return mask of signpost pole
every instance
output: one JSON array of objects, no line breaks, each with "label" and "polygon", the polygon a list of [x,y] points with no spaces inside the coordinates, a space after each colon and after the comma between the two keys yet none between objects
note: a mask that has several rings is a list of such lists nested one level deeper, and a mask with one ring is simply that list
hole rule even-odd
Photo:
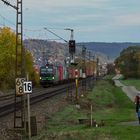
[{"label": "signpost pole", "polygon": [[[31,139],[31,126],[30,113],[30,93],[27,93],[27,110],[28,124],[28,136],[29,140]],[[27,73],[27,83],[29,80],[29,75]]]},{"label": "signpost pole", "polygon": [[78,78],[75,79],[76,87],[76,103],[78,100]]},{"label": "signpost pole", "polygon": [[28,93],[27,96],[27,101],[28,115],[28,136],[29,140],[30,140],[31,136],[31,126],[30,113],[30,93]]},{"label": "signpost pole", "polygon": [[91,128],[93,124],[92,117],[92,112],[93,108],[91,103]]},{"label": "signpost pole", "polygon": [[33,82],[29,81],[29,77],[27,73],[26,80],[27,81],[23,83],[23,90],[24,94],[27,94],[27,113],[28,127],[28,136],[29,140],[31,139],[31,125],[30,112],[30,95],[32,92],[32,83]]},{"label": "signpost pole", "polygon": [[78,102],[78,70],[76,68],[75,73],[75,79],[76,91],[76,102]]}]

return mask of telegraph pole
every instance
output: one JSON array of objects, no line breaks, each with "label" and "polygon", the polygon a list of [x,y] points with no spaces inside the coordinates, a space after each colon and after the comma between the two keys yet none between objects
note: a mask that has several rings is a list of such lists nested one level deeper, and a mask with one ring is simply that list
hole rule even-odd
[{"label": "telegraph pole", "polygon": [[86,59],[86,48],[84,45],[82,48],[82,62],[83,60],[82,65],[82,79],[83,77],[82,83],[83,91],[85,94],[86,90],[86,61],[85,63]]},{"label": "telegraph pole", "polygon": [[[14,128],[25,128],[25,126],[23,122],[25,122],[25,116],[24,103],[25,103],[23,99],[23,82],[26,80],[23,77],[25,76],[24,63],[24,56],[23,39],[23,32],[22,9],[22,0],[17,0],[17,4],[16,6],[11,4],[11,3],[6,0],[0,0],[2,1],[8,6],[9,6],[15,9],[16,11],[16,52],[15,69],[15,103],[14,120]],[[19,77],[21,78],[18,78]]]},{"label": "telegraph pole", "polygon": [[96,79],[98,79],[99,75],[99,58],[97,56],[96,63]]},{"label": "telegraph pole", "polygon": [[[89,60],[88,65],[88,75],[91,76],[91,64],[90,66],[91,61],[90,63],[91,57],[91,52],[89,50],[89,55],[88,62]],[[88,87],[90,91],[91,85],[91,77],[89,77],[89,86]]]},{"label": "telegraph pole", "polygon": [[46,64],[46,59],[47,61],[46,54],[46,49],[44,47],[42,50],[42,66],[45,66]]},{"label": "telegraph pole", "polygon": [[[16,23],[16,66],[15,64],[16,70],[15,75],[16,79],[20,79],[24,77],[25,77],[24,62],[24,56],[23,39],[23,28],[22,7],[22,0],[17,0],[17,6]],[[23,94],[23,86],[19,87],[22,89],[21,93],[18,94],[18,93],[16,89],[15,96],[15,104],[14,121],[14,128],[25,128],[26,123],[25,120],[25,100]],[[18,104],[18,100],[20,100],[20,105]],[[22,82],[21,85],[23,85],[23,82],[21,81]],[[18,59],[20,60],[18,63]]]}]

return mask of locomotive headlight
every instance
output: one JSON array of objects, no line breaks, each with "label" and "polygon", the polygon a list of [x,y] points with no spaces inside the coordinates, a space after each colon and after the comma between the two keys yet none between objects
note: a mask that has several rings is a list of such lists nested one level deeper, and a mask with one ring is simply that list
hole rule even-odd
[{"label": "locomotive headlight", "polygon": [[54,77],[51,78],[54,80]]},{"label": "locomotive headlight", "polygon": [[41,81],[41,76],[40,79]]}]

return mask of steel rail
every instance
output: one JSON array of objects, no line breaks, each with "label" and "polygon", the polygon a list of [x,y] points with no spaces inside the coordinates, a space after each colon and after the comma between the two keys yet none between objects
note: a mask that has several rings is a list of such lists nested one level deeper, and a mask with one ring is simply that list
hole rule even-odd
[{"label": "steel rail", "polygon": [[[61,94],[65,92],[67,92],[67,88],[70,87],[71,87],[71,90],[74,90],[75,88],[75,83],[68,83],[70,84],[66,84],[59,86],[61,85],[52,88],[40,89],[33,89],[34,93],[33,91],[33,95],[32,93],[30,97],[31,101],[31,105],[32,105],[47,99],[48,98],[52,97],[56,95]],[[1,96],[0,97],[0,101],[1,99],[0,106],[0,117],[2,117],[14,112],[14,94],[7,94],[9,95]],[[79,86],[81,86],[81,82],[80,81]],[[20,101],[18,102],[19,104],[20,106]],[[88,84],[88,79],[87,82]],[[1,100],[4,99],[3,101]]]},{"label": "steel rail", "polygon": [[[64,86],[63,84],[63,86],[55,88],[51,88],[46,90],[41,90],[37,92],[36,92],[33,94],[31,94],[31,105],[35,104],[36,103],[40,102],[46,99],[56,95],[59,94],[64,93],[67,89],[66,87],[69,85],[65,86],[67,85]],[[6,116],[7,115],[13,112],[14,112],[14,94],[8,96],[11,96],[11,99],[10,97],[8,101],[8,99],[6,100],[1,101],[0,104],[0,117]],[[5,96],[4,95],[1,99],[3,98],[4,100],[4,97],[7,97]],[[18,103],[20,104],[20,100]]]}]

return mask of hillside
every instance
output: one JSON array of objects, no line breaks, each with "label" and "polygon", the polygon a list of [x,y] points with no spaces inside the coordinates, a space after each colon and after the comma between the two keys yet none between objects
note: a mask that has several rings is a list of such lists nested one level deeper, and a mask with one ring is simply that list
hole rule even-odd
[{"label": "hillside", "polygon": [[31,52],[33,56],[34,60],[34,64],[37,65],[41,66],[42,65],[46,64],[48,60],[52,61],[56,61],[57,60],[59,62],[63,63],[64,61],[64,56],[67,56],[68,54],[68,52],[65,44],[55,42],[55,41],[40,40],[32,39],[26,39],[28,40],[24,40],[24,44],[25,48]]},{"label": "hillside", "polygon": [[[34,64],[40,66],[45,64],[48,60],[53,62],[56,61],[58,62],[56,63],[62,63],[60,64],[64,65],[65,60],[69,55],[68,47],[67,44],[62,43],[54,41],[41,40],[33,39],[26,39],[25,41],[24,39],[24,44],[25,48],[31,52],[33,56],[34,60]],[[121,43],[117,43],[95,42],[86,42],[82,43],[77,43],[76,52],[76,56],[81,57],[82,57],[81,52],[82,52],[82,48],[83,44],[87,49],[87,52],[86,57],[88,60],[89,56],[89,49],[91,53],[91,59],[96,59],[97,57],[99,58],[101,63],[109,62],[108,61],[108,59],[112,60],[116,58],[120,53],[121,51],[129,46],[140,46],[140,43],[131,43],[127,42]]]},{"label": "hillside", "polygon": [[[65,61],[66,57],[69,57],[69,50],[67,44],[62,43],[53,41],[42,40],[32,39],[26,39],[25,41],[24,39],[24,44],[25,48],[31,52],[33,56],[34,60],[34,64],[40,66],[46,64],[48,60],[49,61],[57,63],[62,63],[60,64],[65,65]],[[108,59],[106,55],[102,53],[98,52],[95,52],[94,50],[89,52],[91,52],[90,60],[91,58],[92,60],[94,55],[94,57],[95,61],[97,57],[99,58],[100,62],[100,63],[104,63],[108,61]],[[80,58],[82,57],[82,48],[78,47],[76,49],[76,56]],[[87,49],[86,59],[89,59],[89,54]]]},{"label": "hillside", "polygon": [[95,52],[100,52],[107,55],[109,58],[113,59],[117,57],[118,55],[119,57],[120,52],[125,48],[129,47],[130,46],[140,46],[140,43],[133,43],[129,42],[119,43],[114,42],[110,43],[102,42],[85,42],[83,43],[78,43],[84,45],[85,45],[86,48],[90,50],[97,51]]}]

